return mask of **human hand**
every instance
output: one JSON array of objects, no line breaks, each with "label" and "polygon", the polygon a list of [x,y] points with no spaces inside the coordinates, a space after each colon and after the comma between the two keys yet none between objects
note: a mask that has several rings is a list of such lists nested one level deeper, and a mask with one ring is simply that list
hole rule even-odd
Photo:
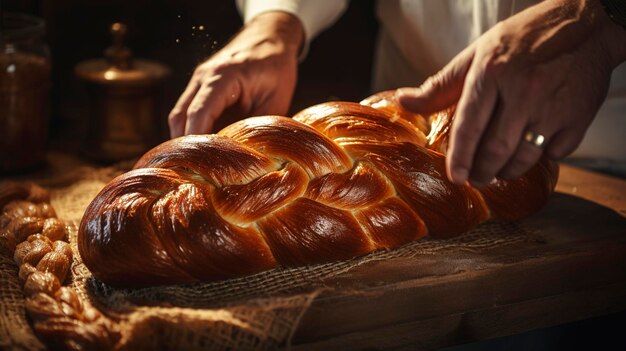
[{"label": "human hand", "polygon": [[170,136],[174,138],[183,135],[209,133],[217,120],[227,108],[235,106],[245,115],[286,114],[295,88],[297,71],[297,56],[304,37],[302,25],[298,19],[292,15],[282,12],[268,12],[254,18],[223,48],[197,67],[190,81],[169,116]]},{"label": "human hand", "polygon": [[[468,180],[475,186],[484,186],[495,177],[514,178],[522,175],[544,155],[552,159],[561,159],[575,150],[606,96],[612,69],[626,59],[626,30],[611,21],[598,0],[548,0],[532,7],[496,25],[453,59],[448,65],[418,88],[400,89],[396,98],[408,110],[424,114],[435,112],[457,103],[447,154],[447,172],[451,181],[461,184]],[[537,144],[526,141],[532,134],[544,136],[543,145],[536,139]]]}]

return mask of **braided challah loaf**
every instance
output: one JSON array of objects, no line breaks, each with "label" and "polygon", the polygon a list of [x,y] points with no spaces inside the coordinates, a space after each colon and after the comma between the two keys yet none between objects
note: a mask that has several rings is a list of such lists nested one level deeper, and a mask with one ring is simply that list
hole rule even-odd
[{"label": "braided challah loaf", "polygon": [[[69,280],[73,252],[67,238],[68,234],[64,223],[56,217],[56,213],[50,205],[48,192],[34,183],[26,182],[0,181],[0,255],[13,258],[19,269],[19,278],[22,284],[25,301],[25,307],[33,327],[39,337],[53,350],[112,350],[118,336],[107,319],[97,310],[82,300],[73,288],[62,285]],[[14,349],[22,349],[16,345]]]},{"label": "braided challah loaf", "polygon": [[445,176],[444,154],[452,111],[445,111],[426,118],[406,112],[396,105],[392,92],[385,92],[366,99],[362,103],[330,102],[307,108],[291,118],[275,116],[252,117],[233,124],[214,135],[187,136],[165,142],[145,154],[135,165],[135,169],[111,181],[87,208],[79,229],[78,246],[84,262],[96,277],[114,286],[140,286],[216,280],[252,274],[281,265],[294,266],[348,259],[379,249],[393,248],[425,236],[446,237],[457,235],[491,218],[514,220],[539,210],[555,186],[558,169],[554,162],[543,160],[522,177],[514,180],[497,180],[482,190],[452,184]]}]

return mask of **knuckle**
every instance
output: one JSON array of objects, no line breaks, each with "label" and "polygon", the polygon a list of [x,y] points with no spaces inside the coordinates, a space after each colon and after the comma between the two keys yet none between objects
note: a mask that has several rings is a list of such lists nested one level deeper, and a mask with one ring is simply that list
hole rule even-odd
[{"label": "knuckle", "polygon": [[234,73],[243,71],[249,63],[247,58],[243,58],[238,60],[232,59],[234,60],[228,60],[224,61],[214,62],[207,71],[214,75],[222,75],[220,76],[230,75]]},{"label": "knuckle", "polygon": [[218,62],[211,66],[211,72],[212,72],[216,74],[223,74],[228,73],[231,69],[232,71],[233,63],[225,62]]},{"label": "knuckle", "polygon": [[483,68],[486,75],[498,75],[503,73],[510,65],[514,60],[515,56],[510,44],[511,39],[508,35],[499,33],[500,25],[495,28],[495,38],[492,43],[487,46],[484,57]]},{"label": "knuckle", "polygon": [[442,89],[446,86],[449,79],[443,70],[438,71],[438,72],[427,79],[422,86],[425,90],[432,91],[438,91]]},{"label": "knuckle", "polygon": [[[421,88],[423,92],[429,92],[435,90],[436,90],[440,83],[438,81],[440,80],[437,78],[434,77],[436,76],[432,76],[422,83]],[[439,73],[435,74],[439,76]]]},{"label": "knuckle", "polygon": [[197,78],[201,79],[208,76],[221,75],[227,74],[232,71],[237,64],[233,61],[223,60],[208,60],[196,68],[194,74]]},{"label": "knuckle", "polygon": [[486,60],[484,64],[484,70],[486,75],[498,75],[502,74],[507,67],[510,62],[510,58],[503,52],[506,50],[502,44],[500,44],[488,55]]},{"label": "knuckle", "polygon": [[208,62],[204,62],[195,68],[192,77],[193,77],[197,78],[202,76],[205,74],[209,67],[209,63]]},{"label": "knuckle", "polygon": [[187,113],[188,119],[196,119],[200,117],[201,109],[199,106],[195,105],[191,105],[187,110]]},{"label": "knuckle", "polygon": [[427,81],[428,84],[433,87],[437,88],[443,86],[446,79],[445,75],[442,71],[438,71],[435,75],[431,76]]},{"label": "knuckle", "polygon": [[172,110],[168,116],[168,121],[171,123],[176,123],[183,119],[184,119],[184,117],[180,110]]}]

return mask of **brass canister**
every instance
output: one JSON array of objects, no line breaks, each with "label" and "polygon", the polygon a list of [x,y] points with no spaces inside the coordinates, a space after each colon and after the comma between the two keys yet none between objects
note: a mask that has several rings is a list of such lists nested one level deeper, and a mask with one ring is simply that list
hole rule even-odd
[{"label": "brass canister", "polygon": [[158,96],[160,83],[170,74],[170,70],[162,64],[149,60],[133,58],[131,50],[123,45],[127,29],[124,24],[115,23],[110,27],[113,38],[113,45],[105,50],[105,58],[85,61],[78,64],[75,69],[76,76],[83,81],[87,91],[89,112],[84,141],[84,151],[88,157],[101,161],[116,161],[130,158],[140,155],[161,141],[159,127],[161,123],[158,111]]}]

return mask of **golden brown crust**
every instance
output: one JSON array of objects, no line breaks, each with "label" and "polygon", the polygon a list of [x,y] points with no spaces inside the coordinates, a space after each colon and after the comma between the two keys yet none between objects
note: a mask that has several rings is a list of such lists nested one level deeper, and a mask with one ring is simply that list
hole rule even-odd
[{"label": "golden brown crust", "polygon": [[409,142],[420,145],[424,145],[426,140],[425,134],[401,116],[397,118],[391,117],[386,111],[380,111],[374,108],[360,104],[347,102],[330,102],[313,106],[297,113],[293,119],[311,126],[326,136],[336,141],[346,142],[352,140],[367,140],[381,142]]},{"label": "golden brown crust", "polygon": [[306,198],[298,198],[285,207],[257,222],[278,262],[287,266],[295,266],[339,260],[344,260],[364,254],[376,248],[364,232],[351,212],[327,206]]},{"label": "golden brown crust", "polygon": [[488,210],[484,205],[477,191],[468,185],[461,186],[453,184],[447,180],[445,172],[445,159],[443,155],[414,144],[406,143],[381,144],[365,143],[356,143],[345,146],[349,153],[355,157],[366,159],[377,167],[390,181],[399,195],[426,224],[429,235],[439,237],[448,237],[460,234],[465,231],[488,219]]},{"label": "golden brown crust", "polygon": [[427,117],[405,110],[395,98],[395,89],[378,93],[367,98],[361,101],[360,104],[373,107],[377,109],[382,110],[396,117],[410,122],[418,129],[422,131],[426,136],[426,144],[421,144],[432,150],[444,153],[447,148],[448,138],[455,110],[455,106],[431,115]]},{"label": "golden brown crust", "polygon": [[394,191],[391,184],[384,176],[368,163],[360,162],[351,171],[343,173],[330,173],[310,181],[305,196],[318,202],[331,206],[350,210],[368,207],[394,195]]},{"label": "golden brown crust", "polygon": [[352,160],[340,147],[326,136],[307,125],[286,117],[272,116],[253,117],[235,123],[221,130],[218,135],[228,137],[264,154],[272,158],[287,162],[292,162],[297,164],[313,177],[318,177],[333,172],[341,173],[350,169],[352,165]]},{"label": "golden brown crust", "polygon": [[139,159],[134,168],[163,168],[181,171],[190,171],[197,174],[207,181],[217,186],[228,184],[240,184],[247,183],[273,170],[277,169],[280,165],[266,156],[242,144],[218,135],[195,135],[168,141],[152,149]]},{"label": "golden brown crust", "polygon": [[368,97],[360,102],[361,105],[369,106],[374,108],[377,110],[382,111],[396,119],[401,119],[407,121],[422,132],[423,135],[428,135],[432,129],[432,125],[429,121],[427,117],[405,110],[397,101],[395,97],[395,90],[389,90],[387,91],[383,91]]},{"label": "golden brown crust", "polygon": [[108,320],[92,307],[82,303],[73,289],[61,285],[68,280],[73,253],[67,241],[67,231],[63,222],[57,218],[49,202],[48,192],[32,183],[8,182],[0,182],[0,227],[0,243],[3,249],[0,254],[12,256],[19,267],[19,278],[23,285],[23,293],[26,299],[25,307],[36,333],[53,350],[111,350],[118,337]]},{"label": "golden brown crust", "polygon": [[370,235],[377,248],[394,248],[425,236],[427,232],[425,224],[405,202],[396,197],[390,197],[383,201],[359,211],[355,215],[358,220]]},{"label": "golden brown crust", "polygon": [[295,164],[289,163],[281,170],[270,172],[249,183],[231,185],[216,189],[212,198],[215,208],[221,217],[230,222],[244,225],[255,221],[296,198],[302,196],[306,188],[308,177],[304,170]]},{"label": "golden brown crust", "polygon": [[[445,172],[445,150],[453,109],[425,117],[403,110],[395,100],[393,91],[386,91],[357,103],[331,102],[307,108],[291,118],[276,116],[252,117],[233,124],[214,135],[189,136],[171,140],[151,150],[138,161],[135,169],[111,181],[89,206],[79,228],[78,245],[84,262],[97,278],[115,286],[136,286],[214,280],[246,275],[283,265],[303,265],[351,258],[379,249],[393,248],[424,236],[448,237],[460,234],[491,218],[515,220],[534,212],[544,204],[556,184],[556,164],[544,160],[519,179],[508,181],[498,180],[480,191],[468,185],[455,185],[448,181]],[[10,246],[10,237],[4,241]]]},{"label": "golden brown crust", "polygon": [[[499,180],[490,184],[481,190],[483,196],[492,213],[493,217],[504,220],[514,220],[528,216],[544,205],[555,188],[558,176],[558,165],[553,161],[543,158],[522,177],[511,180]],[[515,194],[518,195],[514,198],[508,194]]]}]

